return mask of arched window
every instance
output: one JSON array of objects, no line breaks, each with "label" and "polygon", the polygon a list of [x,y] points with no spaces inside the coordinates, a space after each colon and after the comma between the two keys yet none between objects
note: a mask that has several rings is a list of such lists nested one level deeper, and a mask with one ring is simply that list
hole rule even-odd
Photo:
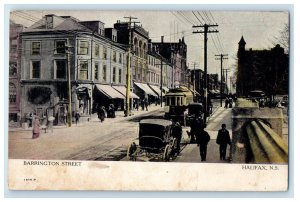
[{"label": "arched window", "polygon": [[146,52],[147,54],[147,50],[146,46],[147,48],[146,43],[144,43],[143,48],[144,58],[147,59],[146,55],[147,56],[147,55]]},{"label": "arched window", "polygon": [[9,103],[11,104],[15,104],[16,102],[16,97],[17,93],[15,84],[11,83],[9,83]]},{"label": "arched window", "polygon": [[134,38],[134,43],[135,55],[138,55],[139,54],[138,49],[138,42],[137,38]]},{"label": "arched window", "polygon": [[138,56],[142,58],[143,58],[143,52],[142,45],[142,41],[139,41],[139,55]]}]

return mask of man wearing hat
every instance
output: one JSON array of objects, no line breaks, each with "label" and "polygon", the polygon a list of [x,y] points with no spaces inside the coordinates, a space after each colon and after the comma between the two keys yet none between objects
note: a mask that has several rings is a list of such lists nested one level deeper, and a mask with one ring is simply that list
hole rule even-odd
[{"label": "man wearing hat", "polygon": [[225,160],[226,156],[226,154],[227,144],[231,145],[231,141],[230,136],[228,130],[226,130],[226,124],[222,124],[222,130],[221,128],[218,132],[218,134],[217,138],[216,143],[219,144],[220,160]]}]

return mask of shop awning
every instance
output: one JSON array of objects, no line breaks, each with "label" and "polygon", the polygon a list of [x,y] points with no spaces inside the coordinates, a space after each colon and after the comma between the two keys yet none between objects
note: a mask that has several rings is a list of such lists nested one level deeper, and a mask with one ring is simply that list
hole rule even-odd
[{"label": "shop awning", "polygon": [[78,93],[87,92],[90,98],[92,97],[92,88],[90,84],[79,84],[76,88],[76,92]]},{"label": "shop awning", "polygon": [[145,94],[150,95],[157,97],[156,93],[152,91],[148,85],[146,84],[134,82],[135,85],[139,87],[139,88],[145,92]]},{"label": "shop awning", "polygon": [[[157,96],[161,96],[161,92],[160,87],[154,85],[150,85],[150,88],[155,92],[157,92],[155,93],[159,95]],[[165,96],[164,92],[163,94],[162,92],[162,96]]]},{"label": "shop awning", "polygon": [[125,99],[125,97],[119,92],[109,85],[106,85],[96,84],[96,88],[102,93],[111,99]]},{"label": "shop awning", "polygon": [[[119,92],[125,97],[126,97],[126,90],[127,90],[125,86],[112,86],[113,88]],[[139,99],[139,97],[137,95],[130,91],[130,98]]]}]

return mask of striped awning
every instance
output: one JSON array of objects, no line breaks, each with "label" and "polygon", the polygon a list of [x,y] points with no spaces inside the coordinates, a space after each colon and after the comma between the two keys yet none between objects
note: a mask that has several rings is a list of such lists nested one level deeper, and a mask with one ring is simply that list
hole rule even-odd
[{"label": "striped awning", "polygon": [[[112,86],[113,88],[119,92],[125,97],[126,97],[126,90],[127,90],[125,86]],[[139,99],[139,97],[131,91],[130,92],[130,98]]]},{"label": "striped awning", "polygon": [[113,86],[107,85],[96,84],[96,88],[103,94],[107,96],[108,98],[113,99],[125,99],[125,96],[123,95],[112,87]]},{"label": "striped awning", "polygon": [[[158,96],[161,96],[161,92],[160,87],[153,85],[149,85],[152,90],[156,92],[157,95],[158,93]],[[164,92],[163,94],[162,92],[162,96],[165,96]]]},{"label": "striped awning", "polygon": [[145,94],[150,95],[157,97],[157,94],[151,90],[149,86],[146,84],[135,82],[133,83],[139,88],[145,92]]}]

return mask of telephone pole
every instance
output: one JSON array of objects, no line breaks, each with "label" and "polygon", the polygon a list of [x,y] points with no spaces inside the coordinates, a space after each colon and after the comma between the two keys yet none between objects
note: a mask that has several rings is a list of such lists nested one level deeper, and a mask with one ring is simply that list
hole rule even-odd
[{"label": "telephone pole", "polygon": [[71,78],[71,57],[71,53],[70,49],[72,48],[69,44],[66,46],[67,62],[68,62],[67,67],[67,78],[68,94],[68,126],[71,127],[72,125],[72,95]]},{"label": "telephone pole", "polygon": [[125,116],[131,115],[130,108],[130,97],[131,81],[130,77],[131,57],[131,50],[132,42],[131,38],[132,38],[131,34],[132,34],[131,24],[133,23],[137,23],[139,22],[134,22],[131,20],[136,19],[138,18],[130,16],[129,17],[125,17],[123,18],[129,19],[128,24],[129,40],[129,44],[127,52],[127,81],[126,98],[126,103]]},{"label": "telephone pole", "polygon": [[[160,81],[161,79],[160,86],[160,92],[161,90],[160,95],[160,103],[162,108],[163,100],[162,90],[163,86],[163,59],[161,55],[160,56],[161,64],[160,62],[161,69],[161,73],[160,78],[161,76]],[[161,36],[161,42],[162,44],[164,40],[164,36]]]},{"label": "telephone pole", "polygon": [[193,79],[193,83],[194,97],[194,101],[196,96],[195,89],[195,85],[196,87],[195,83],[196,85],[195,80],[195,76],[196,74],[195,69],[196,63],[194,63],[194,70]]},{"label": "telephone pole", "polygon": [[207,39],[208,41],[207,34],[210,33],[216,33],[219,31],[217,30],[209,30],[210,27],[216,27],[219,25],[215,24],[216,25],[203,24],[205,25],[191,26],[194,28],[202,28],[205,30],[197,30],[192,32],[195,33],[203,33],[204,35],[204,118],[203,120],[205,124],[206,122],[207,115],[208,109],[207,90]]},{"label": "telephone pole", "polygon": [[216,58],[216,60],[220,60],[221,62],[221,79],[220,94],[220,105],[222,108],[222,102],[223,86],[223,60],[228,59],[228,57],[227,59],[228,54],[222,54],[218,55],[215,55],[215,56],[220,58]]}]

